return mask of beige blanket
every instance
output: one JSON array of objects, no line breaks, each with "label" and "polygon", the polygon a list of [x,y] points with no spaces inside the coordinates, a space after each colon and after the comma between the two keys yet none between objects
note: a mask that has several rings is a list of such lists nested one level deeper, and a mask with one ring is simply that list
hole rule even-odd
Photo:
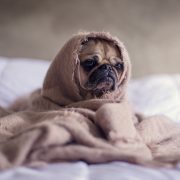
[{"label": "beige blanket", "polygon": [[[102,163],[117,160],[148,166],[162,166],[171,167],[180,161],[180,125],[174,123],[166,117],[159,116],[147,117],[134,113],[127,98],[126,91],[131,71],[131,66],[127,52],[122,43],[116,38],[107,33],[100,33],[94,32],[92,33],[83,33],[76,35],[68,41],[60,51],[52,63],[46,75],[42,89],[35,91],[27,97],[17,100],[7,111],[0,107],[0,169],[8,168],[21,165],[38,166],[48,163],[53,162],[71,161],[82,160],[88,163]],[[123,60],[125,66],[117,90],[107,94],[101,98],[93,99],[86,99],[83,95],[85,90],[81,84],[81,78],[79,74],[79,63],[78,54],[81,49],[83,42],[90,38],[95,38],[107,40],[115,44],[121,53]]]}]

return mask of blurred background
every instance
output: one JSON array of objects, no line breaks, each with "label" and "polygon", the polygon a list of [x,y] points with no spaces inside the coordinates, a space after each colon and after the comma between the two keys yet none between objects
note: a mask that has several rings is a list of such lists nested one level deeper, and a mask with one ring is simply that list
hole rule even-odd
[{"label": "blurred background", "polygon": [[125,44],[129,52],[133,66],[133,77],[141,77],[145,75],[157,73],[178,73],[180,70],[180,0],[0,0],[0,56],[15,57],[24,57],[40,59],[52,60],[58,51],[66,41],[74,34],[81,30],[109,31],[110,33],[119,37]]}]

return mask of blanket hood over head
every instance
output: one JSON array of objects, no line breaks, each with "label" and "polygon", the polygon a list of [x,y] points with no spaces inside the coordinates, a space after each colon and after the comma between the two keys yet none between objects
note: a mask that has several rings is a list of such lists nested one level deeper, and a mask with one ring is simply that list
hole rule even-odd
[{"label": "blanket hood over head", "polygon": [[78,56],[81,49],[82,49],[83,43],[88,41],[90,39],[94,39],[105,40],[112,43],[117,47],[120,52],[122,60],[124,64],[124,70],[121,77],[120,81],[120,86],[115,91],[110,93],[105,99],[94,99],[89,101],[100,102],[115,102],[119,101],[125,97],[126,88],[131,72],[131,66],[129,58],[127,51],[122,42],[120,42],[118,38],[112,36],[108,33],[102,32],[84,32],[86,33],[81,33],[72,37],[62,48],[57,55],[53,61],[46,75],[43,86],[42,92],[42,96],[48,99],[61,106],[66,106],[72,104],[78,104],[75,102],[81,102],[81,107],[85,99],[81,93],[79,70],[80,65],[80,61]]}]

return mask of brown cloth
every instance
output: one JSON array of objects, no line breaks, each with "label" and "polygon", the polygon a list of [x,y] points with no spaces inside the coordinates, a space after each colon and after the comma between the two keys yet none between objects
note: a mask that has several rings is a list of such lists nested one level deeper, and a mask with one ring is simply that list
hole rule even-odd
[{"label": "brown cloth", "polygon": [[[118,160],[148,166],[165,166],[169,167],[176,164],[180,159],[180,125],[173,122],[165,117],[160,116],[146,117],[134,113],[127,98],[126,91],[131,72],[131,66],[128,54],[123,44],[116,38],[105,32],[92,32],[90,33],[83,33],[76,35],[69,40],[60,51],[52,63],[48,71],[44,81],[43,88],[34,92],[26,98],[21,99],[17,101],[10,108],[17,111],[14,112],[0,108],[0,169],[4,169],[21,165],[38,166],[46,163],[55,162],[83,160],[89,163],[103,163],[111,161]],[[124,64],[124,70],[118,83],[118,88],[114,91],[105,95],[102,98],[90,99],[85,98],[84,93],[86,90],[81,83],[81,78],[79,72],[80,62],[78,56],[84,42],[94,38],[108,41],[116,45],[122,57]]]}]

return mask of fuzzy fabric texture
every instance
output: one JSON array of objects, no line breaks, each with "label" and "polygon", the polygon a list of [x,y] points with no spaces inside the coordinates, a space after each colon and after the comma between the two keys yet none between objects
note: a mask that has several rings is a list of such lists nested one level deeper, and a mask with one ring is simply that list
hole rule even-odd
[{"label": "fuzzy fabric texture", "polygon": [[[54,162],[83,160],[89,163],[103,163],[116,160],[125,161],[137,164],[156,167],[159,166],[171,167],[180,161],[180,125],[173,122],[167,118],[162,116],[145,117],[134,113],[127,98],[127,87],[131,72],[131,66],[128,54],[124,46],[118,39],[105,32],[91,32],[89,33],[81,33],[72,37],[64,46],[57,55],[53,61],[46,75],[42,89],[37,90],[25,98],[18,100],[7,110],[0,108],[0,169],[4,169],[21,165],[36,166],[40,166],[47,163]],[[87,99],[83,96],[83,91],[87,91],[81,83],[81,78],[79,74],[80,61],[78,55],[82,47],[83,43],[93,38],[109,41],[118,47],[124,63],[124,70],[118,83],[118,88],[114,91],[105,95],[101,98]]]}]

